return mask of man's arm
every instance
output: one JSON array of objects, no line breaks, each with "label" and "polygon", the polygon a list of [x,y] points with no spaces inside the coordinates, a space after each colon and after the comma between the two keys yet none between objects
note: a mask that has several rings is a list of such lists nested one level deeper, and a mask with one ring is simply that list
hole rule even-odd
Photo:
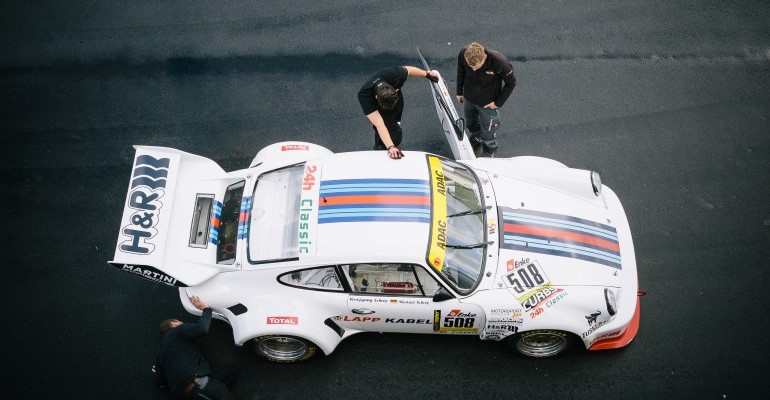
[{"label": "man's arm", "polygon": [[207,334],[210,326],[212,313],[212,309],[205,303],[196,296],[191,296],[190,300],[193,305],[200,310],[202,310],[202,314],[196,324],[183,324],[175,329],[179,329],[181,334],[186,338],[190,339],[199,337]]},{"label": "man's arm", "polygon": [[375,111],[367,115],[367,117],[376,129],[379,136],[381,140],[388,150],[388,157],[395,159],[400,159],[403,155],[399,149],[395,147],[389,132],[379,111]]},{"label": "man's arm", "polygon": [[502,78],[504,84],[500,94],[497,97],[494,102],[497,107],[502,107],[506,101],[513,91],[516,85],[516,77],[512,67],[511,62],[505,59],[503,64],[502,71]]},{"label": "man's arm", "polygon": [[402,66],[406,69],[408,76],[422,77],[430,80],[433,82],[438,82],[438,76],[431,71],[427,71],[416,67],[410,66]]}]

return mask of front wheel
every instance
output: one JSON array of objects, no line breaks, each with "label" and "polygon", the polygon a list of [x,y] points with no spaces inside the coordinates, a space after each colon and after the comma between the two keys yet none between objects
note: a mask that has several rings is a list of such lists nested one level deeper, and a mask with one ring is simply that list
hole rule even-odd
[{"label": "front wheel", "polygon": [[565,332],[553,330],[535,330],[521,333],[508,339],[508,344],[510,348],[525,356],[538,358],[551,357],[561,353],[568,347],[570,340],[570,334]]},{"label": "front wheel", "polygon": [[250,347],[256,354],[270,361],[290,363],[305,361],[311,358],[317,353],[318,349],[316,345],[302,338],[292,336],[272,335],[268,335],[255,338],[250,341]]}]

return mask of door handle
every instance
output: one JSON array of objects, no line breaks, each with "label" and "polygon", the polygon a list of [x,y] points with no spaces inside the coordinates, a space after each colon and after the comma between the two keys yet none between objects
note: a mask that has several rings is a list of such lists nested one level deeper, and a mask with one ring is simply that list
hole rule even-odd
[{"label": "door handle", "polygon": [[375,311],[368,309],[351,309],[352,313],[360,315],[367,315],[375,313]]}]

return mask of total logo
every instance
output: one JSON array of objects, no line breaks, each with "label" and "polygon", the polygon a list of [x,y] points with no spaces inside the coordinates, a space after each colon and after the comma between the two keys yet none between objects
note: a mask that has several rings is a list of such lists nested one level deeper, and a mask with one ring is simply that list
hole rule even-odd
[{"label": "total logo", "polygon": [[267,324],[284,325],[298,325],[298,317],[290,316],[273,316],[271,317],[267,317],[266,322]]},{"label": "total logo", "polygon": [[289,145],[282,145],[281,147],[281,151],[298,151],[296,150],[303,151],[308,151],[310,146],[306,145],[295,144],[291,144]]}]

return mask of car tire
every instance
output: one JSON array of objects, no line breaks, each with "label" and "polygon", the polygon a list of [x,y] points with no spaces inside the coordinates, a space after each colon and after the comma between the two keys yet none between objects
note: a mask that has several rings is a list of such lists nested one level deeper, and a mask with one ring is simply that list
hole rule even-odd
[{"label": "car tire", "polygon": [[250,347],[255,354],[270,361],[286,363],[293,363],[305,361],[313,357],[318,352],[318,348],[314,343],[298,337],[285,335],[267,335],[254,338],[250,342]]},{"label": "car tire", "polygon": [[555,330],[534,330],[521,333],[513,336],[508,339],[508,345],[511,350],[523,356],[537,358],[552,357],[564,352],[569,346],[572,340],[572,335],[566,332]]}]

